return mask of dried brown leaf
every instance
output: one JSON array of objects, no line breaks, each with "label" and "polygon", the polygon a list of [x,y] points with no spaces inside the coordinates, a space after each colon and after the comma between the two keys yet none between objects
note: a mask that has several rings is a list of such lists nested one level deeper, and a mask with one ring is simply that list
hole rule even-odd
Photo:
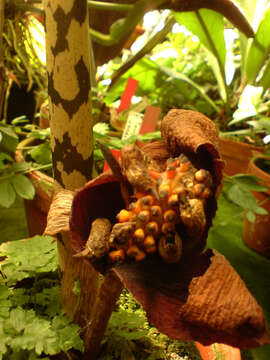
[{"label": "dried brown leaf", "polygon": [[54,236],[59,233],[63,231],[69,231],[69,220],[71,212],[71,207],[74,195],[74,192],[67,190],[63,189],[55,193],[50,207],[47,218],[47,223],[46,228],[44,232],[44,235]]}]

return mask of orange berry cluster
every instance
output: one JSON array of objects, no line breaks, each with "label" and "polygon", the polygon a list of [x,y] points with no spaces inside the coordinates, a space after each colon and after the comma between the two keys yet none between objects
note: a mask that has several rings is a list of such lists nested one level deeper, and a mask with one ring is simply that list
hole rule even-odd
[{"label": "orange berry cluster", "polygon": [[196,169],[191,163],[185,155],[180,155],[178,158],[168,159],[166,165],[166,171],[159,173],[148,169],[149,174],[155,180],[156,188],[144,193],[138,193],[134,194],[135,201],[130,203],[129,208],[121,210],[117,216],[117,222],[116,226],[121,229],[122,223],[124,233],[120,236],[112,236],[110,239],[110,248],[109,257],[112,262],[123,261],[127,258],[131,258],[140,261],[146,258],[147,254],[152,254],[158,252],[165,262],[172,263],[180,259],[182,251],[182,242],[179,236],[175,231],[175,225],[181,222],[181,208],[187,199],[199,199],[203,202],[208,198],[211,193],[211,177],[209,172],[203,169]]}]

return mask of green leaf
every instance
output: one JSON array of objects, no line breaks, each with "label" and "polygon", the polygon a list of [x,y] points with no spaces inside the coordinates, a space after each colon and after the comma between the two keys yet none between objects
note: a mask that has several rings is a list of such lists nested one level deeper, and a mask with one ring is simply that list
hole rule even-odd
[{"label": "green leaf", "polygon": [[24,127],[27,129],[32,130],[28,135],[27,137],[33,137],[37,139],[43,140],[50,139],[50,136],[51,132],[50,128],[43,129],[37,128],[33,130],[32,131],[33,126],[34,125],[30,124]]},{"label": "green leaf", "polygon": [[152,93],[156,88],[156,83],[160,74],[158,70],[157,65],[152,61],[144,57],[144,58],[139,61],[128,71],[113,85],[111,90],[112,94],[119,91],[121,95],[125,89],[126,83],[128,78],[131,77],[139,81],[139,87],[136,92],[139,96],[143,95],[147,95],[148,93]]},{"label": "green leaf", "polygon": [[80,329],[78,325],[72,324],[70,322],[66,317],[62,316],[57,316],[53,318],[52,324],[52,328],[55,332],[56,333],[57,343],[62,351],[67,351],[73,348],[82,352],[84,348],[83,342],[79,335],[79,333]]},{"label": "green leaf", "polygon": [[270,118],[268,117],[263,117],[259,119],[258,122],[262,129],[266,130],[266,132],[270,133]]},{"label": "green leaf", "polygon": [[60,351],[58,346],[56,340],[55,332],[51,330],[51,326],[50,322],[44,319],[38,318],[33,310],[24,310],[21,308],[16,308],[11,311],[9,320],[5,322],[4,327],[5,331],[10,335],[12,335],[12,339],[10,340],[9,345],[14,351],[18,351],[22,349],[27,350],[32,350],[34,349],[36,353],[40,355],[43,351],[46,354],[54,355]]},{"label": "green leaf", "polygon": [[30,302],[30,296],[27,292],[27,289],[23,288],[16,288],[18,289],[13,288],[11,289],[10,287],[10,299],[12,303],[12,307],[22,307],[26,305]]},{"label": "green leaf", "polygon": [[[236,2],[240,3],[240,6],[243,10],[246,18],[251,25],[255,32],[257,32],[260,20],[260,16],[265,10],[267,6],[267,0],[239,0]],[[245,71],[245,67],[248,60],[249,49],[253,41],[249,39],[244,35],[240,31],[239,35],[240,41],[240,53],[241,69],[242,79],[244,79],[246,75]]]},{"label": "green leaf", "polygon": [[270,64],[269,60],[264,71],[262,78],[260,80],[259,85],[263,87],[265,92],[270,86]]},{"label": "green leaf", "polygon": [[223,67],[225,66],[226,52],[224,36],[224,25],[223,16],[214,11],[206,9],[202,9],[197,12],[174,13],[174,16],[177,22],[181,25],[183,25],[195,35],[198,36],[202,44],[211,52],[218,58]]},{"label": "green leaf", "polygon": [[254,212],[250,210],[248,211],[247,211],[246,215],[249,222],[254,223],[256,219],[256,216]]},{"label": "green leaf", "polygon": [[251,85],[247,85],[244,89],[243,92],[240,97],[238,104],[238,109],[234,112],[232,121],[230,121],[228,125],[232,125],[242,121],[250,117],[255,116],[258,114],[260,105],[262,104],[262,98],[263,88],[261,87],[256,87]]},{"label": "green leaf", "polygon": [[25,327],[27,322],[31,322],[33,321],[35,317],[35,313],[34,310],[26,311],[25,311],[21,308],[16,308],[11,311],[9,321],[10,319],[10,323],[9,326],[13,328],[17,333],[20,333]]},{"label": "green leaf", "polygon": [[246,19],[250,22],[248,23],[252,23],[252,19],[253,20],[256,8],[256,2],[257,4],[258,0],[238,0],[237,2],[240,6],[245,15]]},{"label": "green leaf", "polygon": [[0,205],[4,207],[9,208],[14,202],[16,198],[16,194],[10,181],[8,180],[10,179],[6,179],[4,180],[0,180]]},{"label": "green leaf", "polygon": [[80,296],[81,289],[81,285],[79,280],[75,280],[77,281],[74,281],[74,283],[72,291],[77,297]]},{"label": "green leaf", "polygon": [[238,205],[244,209],[254,210],[257,206],[257,201],[248,189],[244,187],[239,184],[233,184],[227,193],[228,198],[234,203]]},{"label": "green leaf", "polygon": [[0,345],[0,359],[2,359],[2,356],[7,352],[8,348],[8,344],[11,338],[11,337],[4,332],[3,320],[0,317],[0,340],[1,338]]},{"label": "green leaf", "polygon": [[[217,112],[219,112],[219,108],[216,105],[208,96],[204,88],[198,85],[186,76],[172,69],[168,68],[164,66],[158,65],[159,69],[168,76],[174,79],[174,80],[186,82],[187,83],[192,87],[206,100],[213,109]],[[177,87],[177,82],[176,85]]]},{"label": "green leaf", "polygon": [[27,176],[20,174],[16,174],[18,175],[14,175],[11,179],[12,185],[13,185],[15,190],[18,195],[25,199],[31,200],[34,198],[35,194],[35,188],[31,181],[27,178]]},{"label": "green leaf", "polygon": [[120,39],[122,36],[123,30],[125,27],[125,18],[123,18],[116,20],[110,27],[110,34],[113,39]]},{"label": "green leaf", "polygon": [[13,284],[25,278],[34,277],[38,273],[45,273],[51,271],[56,271],[58,263],[56,248],[56,243],[54,242],[52,237],[44,236],[37,236],[27,239],[19,240],[2,244],[0,248],[0,256],[6,257],[1,264],[1,270],[6,278],[5,281],[10,284]]},{"label": "green leaf", "polygon": [[254,39],[247,55],[247,60],[245,69],[246,73],[246,78],[248,83],[253,83],[255,80],[259,72],[263,66],[266,59],[269,54],[270,50],[270,39],[269,35],[270,29],[270,7],[264,14],[263,20],[261,22],[257,31]]},{"label": "green leaf", "polygon": [[228,100],[228,97],[227,92],[228,92],[226,84],[225,72],[218,61],[217,57],[213,54],[207,49],[206,48],[206,53],[207,61],[211,68],[215,76],[217,82],[218,88],[218,90],[223,101],[225,104]]},{"label": "green leaf", "polygon": [[236,182],[241,186],[245,187],[246,189],[261,192],[267,191],[267,187],[265,186],[263,186],[258,182],[260,179],[253,175],[240,174],[236,174],[236,175],[229,177],[228,177],[227,181],[225,177],[225,182],[230,181]]},{"label": "green leaf", "polygon": [[31,166],[31,164],[27,162],[20,162],[18,163],[13,163],[10,168],[11,172],[24,172],[29,170]]},{"label": "green leaf", "polygon": [[115,137],[113,138],[108,139],[108,141],[107,145],[115,149],[119,149],[119,150],[126,144],[120,139]]},{"label": "green leaf", "polygon": [[29,119],[26,119],[28,118],[24,115],[17,117],[13,119],[12,118],[11,124],[16,126],[17,125],[21,125],[29,123]]},{"label": "green leaf", "polygon": [[5,153],[2,153],[1,151],[0,156],[0,161],[8,160],[6,161],[10,162],[13,162],[14,160],[9,154]]},{"label": "green leaf", "polygon": [[174,16],[177,22],[181,25],[185,25],[187,29],[199,38],[201,42],[211,54],[209,58],[219,85],[220,90],[223,100],[226,101],[226,88],[225,71],[226,51],[224,35],[224,21],[222,16],[216,12],[208,9],[202,9],[195,12],[190,12],[174,13]]},{"label": "green leaf", "polygon": [[139,339],[143,337],[147,334],[148,330],[146,328],[147,323],[145,317],[140,316],[138,313],[131,312],[123,310],[118,311],[113,313],[110,319],[108,326],[107,333],[114,336],[118,337],[122,337],[128,340],[134,340]]},{"label": "green leaf", "polygon": [[[52,321],[41,318],[36,314],[34,310],[25,310],[19,307],[11,310],[9,318],[3,323],[3,333],[8,336],[7,343],[14,352],[19,352],[22,350],[34,351],[38,355],[45,354],[54,355],[62,351],[67,351],[73,348],[80,351],[83,351],[83,342],[79,335],[79,326],[71,323],[64,315],[54,317]],[[0,324],[0,335],[1,333],[1,322]]]},{"label": "green leaf", "polygon": [[[35,352],[39,355],[43,353],[50,355],[54,355],[61,351],[57,340],[55,332],[51,330],[51,323],[44,319],[40,319],[36,317],[33,321],[29,324],[25,328],[23,336],[21,336],[21,340],[24,345],[20,347],[30,350],[31,349],[35,349]],[[20,339],[16,338],[18,343]]]},{"label": "green leaf", "polygon": [[259,206],[253,211],[257,214],[262,215],[268,215],[268,212],[265,208]]},{"label": "green leaf", "polygon": [[41,144],[37,146],[29,152],[34,161],[38,163],[39,164],[47,164],[51,163],[52,159],[52,153],[49,141],[45,141],[47,142]]},{"label": "green leaf", "polygon": [[263,130],[269,133],[270,133],[270,118],[265,116],[262,116],[261,118],[254,120],[247,121],[247,124],[251,125],[255,130]]},{"label": "green leaf", "polygon": [[137,137],[140,141],[148,142],[146,141],[155,140],[161,140],[161,133],[160,131],[156,131],[154,132],[153,132],[141,135],[140,133]]},{"label": "green leaf", "polygon": [[9,317],[9,311],[11,307],[12,304],[10,300],[9,299],[9,288],[7,287],[8,286],[0,285],[0,319],[1,317],[4,318]]},{"label": "green leaf", "polygon": [[10,163],[13,163],[14,161],[14,160],[10,155],[6,153],[0,152],[0,172],[5,171],[9,171],[10,169]]},{"label": "green leaf", "polygon": [[61,310],[60,293],[60,287],[58,286],[54,286],[50,288],[44,288],[41,292],[36,294],[36,303],[41,306],[46,308],[46,314],[51,317],[56,316],[54,315],[60,314]]},{"label": "green leaf", "polygon": [[2,139],[0,143],[0,151],[9,152],[7,153],[12,153],[15,151],[19,141],[18,138],[17,134],[13,131],[11,127],[2,123],[0,125],[0,132],[2,135]]},{"label": "green leaf", "polygon": [[100,149],[94,149],[94,157],[95,161],[103,161],[104,159],[102,152]]},{"label": "green leaf", "polygon": [[109,131],[109,125],[106,123],[103,122],[95,124],[93,128],[93,132],[96,133],[103,135],[107,135]]}]

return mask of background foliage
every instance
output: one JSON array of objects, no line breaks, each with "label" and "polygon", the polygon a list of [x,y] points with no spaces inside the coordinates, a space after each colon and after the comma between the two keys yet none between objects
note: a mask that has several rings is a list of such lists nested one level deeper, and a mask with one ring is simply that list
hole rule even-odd
[{"label": "background foliage", "polygon": [[[137,137],[130,138],[125,143],[106,115],[110,107],[117,107],[128,78],[132,77],[140,81],[136,94],[139,100],[160,107],[163,115],[173,107],[197,110],[209,116],[216,122],[222,136],[233,135],[242,140],[248,134],[259,145],[263,144],[259,133],[270,134],[269,117],[270,53],[270,20],[269,1],[240,0],[240,4],[256,33],[255,38],[249,40],[235,30],[219,15],[210,10],[201,10],[195,13],[181,13],[173,14],[182,31],[176,32],[172,31],[149,52],[140,58],[113,83],[108,85],[116,72],[134,56],[134,52],[127,50],[107,64],[103,69],[98,69],[98,79],[93,90],[93,115],[98,123],[94,128],[94,138],[105,140],[111,148],[120,149],[126,143],[134,143]],[[83,348],[79,328],[70,322],[63,313],[60,305],[59,280],[55,243],[52,238],[42,237],[6,242],[15,238],[8,238],[1,226],[0,269],[0,359],[47,359],[65,354],[66,359],[79,358]],[[219,209],[209,236],[207,246],[218,250],[232,263],[262,307],[270,327],[269,289],[270,269],[269,260],[248,249],[242,240],[243,215],[246,210],[250,220],[254,221],[255,214],[263,214],[264,210],[251,195],[250,190],[264,191],[254,178],[241,174],[233,177],[226,177],[218,205]],[[25,199],[34,199],[34,188],[26,176],[33,166],[46,170],[51,167],[51,155],[49,147],[50,130],[39,130],[36,119],[26,119],[18,118],[8,124],[2,120],[0,125],[0,212],[13,205],[19,196]],[[121,296],[116,309],[111,318],[103,344],[100,359],[166,359],[174,353],[196,360],[200,358],[192,343],[187,344],[171,341],[149,325],[141,308],[125,291]],[[37,99],[47,98],[45,68],[36,54],[29,29],[29,24],[33,25],[33,20],[20,11],[12,21],[8,20],[5,25],[4,33],[5,55],[8,81],[7,100],[11,82],[25,84],[29,90],[35,83]],[[28,162],[21,164],[14,163],[14,153],[20,141],[28,137],[35,138],[40,144],[23,149]],[[254,360],[265,360],[270,358],[270,347],[266,346],[250,351],[248,356]],[[96,163],[95,176],[101,171],[104,159],[97,145],[94,152]],[[138,137],[143,141],[160,138],[160,131]],[[14,218],[5,220],[15,233]],[[228,47],[228,36],[235,39]],[[145,41],[150,41],[152,35],[151,31]],[[37,114],[41,104],[37,101]],[[256,20],[259,11],[261,16]]]}]

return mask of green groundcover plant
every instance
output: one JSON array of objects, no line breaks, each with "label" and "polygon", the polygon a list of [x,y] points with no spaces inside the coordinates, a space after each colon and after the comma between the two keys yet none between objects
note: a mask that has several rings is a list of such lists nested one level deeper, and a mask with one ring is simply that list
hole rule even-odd
[{"label": "green groundcover plant", "polygon": [[[61,310],[60,295],[60,278],[58,272],[57,252],[55,239],[44,236],[36,236],[29,239],[25,239],[2,244],[0,248],[0,268],[1,272],[0,281],[0,359],[6,360],[21,359],[49,359],[53,356],[64,353],[67,359],[79,359],[83,350],[83,343],[79,326],[72,323],[72,319],[68,319]],[[199,360],[200,356],[192,343],[184,343],[177,341],[172,341],[166,336],[161,334],[149,325],[142,309],[127,292],[123,292],[120,298],[116,309],[111,318],[101,351],[100,359],[146,359],[150,360],[161,359],[166,359],[167,354],[176,353],[187,357],[191,360]],[[79,283],[73,291],[78,295],[79,302]]]},{"label": "green groundcover plant", "polygon": [[21,240],[2,244],[0,248],[0,256],[2,260],[0,264],[1,273],[0,278],[0,359],[49,359],[49,356],[64,352],[70,358],[68,351],[73,348],[78,351],[83,351],[83,343],[79,335],[79,327],[66,318],[61,309],[60,300],[60,293],[56,245],[52,238],[36,236],[30,239]]},{"label": "green groundcover plant", "polygon": [[[80,328],[64,315],[61,309],[60,296],[60,277],[57,258],[56,242],[52,237],[36,236],[32,238],[4,243],[0,246],[0,358],[4,360],[23,359],[50,359],[64,353],[67,359],[79,359],[83,350]],[[242,232],[244,208],[244,194],[239,194],[239,189],[244,188],[246,192],[251,189],[262,190],[255,180],[245,175],[239,175],[225,180],[224,187],[219,199],[219,209],[208,239],[208,246],[216,249],[223,253],[236,269],[245,281],[249,289],[263,308],[268,323],[270,323],[270,310],[269,305],[270,287],[266,285],[270,274],[270,267],[269,260],[249,249],[244,244],[241,236]],[[144,312],[128,292],[124,291],[121,296],[110,320],[101,349],[99,360],[116,359],[153,360],[162,359],[167,360],[173,353],[189,360],[199,360],[200,356],[192,343],[185,343],[171,340],[166,336],[161,334],[147,322]],[[269,345],[255,349],[243,353],[244,359],[261,360],[269,359],[270,353]],[[254,213],[259,212],[261,207],[250,198],[251,203],[250,208]],[[80,287],[77,282],[74,292],[78,297],[79,302]]]}]

